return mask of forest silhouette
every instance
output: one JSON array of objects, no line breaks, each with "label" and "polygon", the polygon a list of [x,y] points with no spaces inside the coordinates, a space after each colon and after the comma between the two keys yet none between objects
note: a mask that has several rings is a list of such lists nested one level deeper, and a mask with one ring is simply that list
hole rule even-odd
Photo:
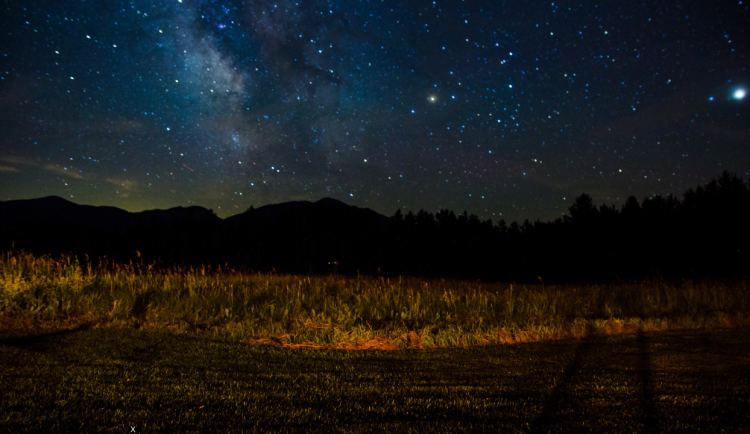
[{"label": "forest silhouette", "polygon": [[163,265],[219,266],[266,272],[405,275],[431,277],[553,283],[606,283],[622,280],[653,278],[678,279],[733,278],[747,276],[750,253],[750,183],[725,171],[717,179],[684,193],[683,198],[656,195],[640,201],[632,195],[619,210],[613,205],[596,205],[588,194],[580,194],[564,217],[551,222],[496,222],[447,210],[403,214],[399,209],[390,219],[368,209],[357,208],[329,198],[314,202],[292,202],[249,209],[244,213],[223,220],[203,207],[178,208],[131,213],[115,208],[77,205],[57,197],[0,202],[0,250],[24,250],[37,254],[75,254],[82,260],[147,261]]}]

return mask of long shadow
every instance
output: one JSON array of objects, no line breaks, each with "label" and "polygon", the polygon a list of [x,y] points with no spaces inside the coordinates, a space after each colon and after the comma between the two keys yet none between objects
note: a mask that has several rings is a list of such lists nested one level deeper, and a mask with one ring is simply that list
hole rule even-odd
[{"label": "long shadow", "polygon": [[562,403],[570,393],[573,377],[581,368],[584,360],[592,350],[593,345],[590,340],[586,339],[581,341],[577,348],[573,359],[570,364],[566,367],[560,379],[544,405],[542,414],[533,420],[530,426],[529,432],[534,433],[550,432],[553,429],[556,422],[555,417],[559,411]]},{"label": "long shadow", "polygon": [[10,346],[22,349],[29,349],[37,351],[45,351],[48,349],[46,344],[50,341],[59,337],[88,330],[96,323],[93,322],[88,322],[71,329],[61,330],[52,332],[35,334],[23,336],[3,338],[0,338],[0,346]]},{"label": "long shadow", "polygon": [[659,426],[658,408],[654,398],[654,385],[652,375],[652,370],[648,339],[643,332],[639,332],[636,338],[639,350],[638,366],[641,385],[641,397],[640,401],[641,405],[641,421],[644,428],[644,432],[659,432]]}]

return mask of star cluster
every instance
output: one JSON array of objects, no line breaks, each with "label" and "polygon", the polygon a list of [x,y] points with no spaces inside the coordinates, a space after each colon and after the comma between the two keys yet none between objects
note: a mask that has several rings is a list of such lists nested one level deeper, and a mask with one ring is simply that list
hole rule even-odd
[{"label": "star cluster", "polygon": [[465,2],[198,0],[84,2],[34,1],[4,3],[0,82],[0,200],[57,195],[81,204],[110,205],[132,210],[201,205],[225,217],[269,203],[330,197],[382,212],[450,209],[496,220],[554,219],[566,212],[574,197],[585,191],[598,203],[622,204],[629,195],[678,194],[727,170],[745,176],[750,172],[750,124],[747,101],[750,7],[744,2]]}]

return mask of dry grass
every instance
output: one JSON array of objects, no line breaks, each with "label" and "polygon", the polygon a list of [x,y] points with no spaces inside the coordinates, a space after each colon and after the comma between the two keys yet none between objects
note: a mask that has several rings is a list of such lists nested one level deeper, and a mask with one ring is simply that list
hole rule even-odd
[{"label": "dry grass", "polygon": [[495,345],[614,335],[647,331],[748,327],[750,323],[750,298],[747,279],[730,283],[685,281],[674,284],[658,281],[610,286],[573,286],[529,285],[405,278],[273,275],[241,272],[224,268],[184,268],[158,269],[152,264],[116,264],[101,262],[79,262],[72,258],[52,258],[13,253],[0,258],[0,327],[36,329],[90,327],[125,327],[168,330],[178,333],[207,333],[251,345],[271,345],[285,348],[363,350],[417,349]]}]

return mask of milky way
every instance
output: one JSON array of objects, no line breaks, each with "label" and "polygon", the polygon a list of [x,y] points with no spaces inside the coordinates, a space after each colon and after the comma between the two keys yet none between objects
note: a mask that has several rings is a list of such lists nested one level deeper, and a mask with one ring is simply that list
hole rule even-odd
[{"label": "milky way", "polygon": [[0,201],[56,195],[81,204],[110,205],[132,210],[198,205],[213,209],[221,218],[270,203],[330,197],[383,212],[451,209],[497,220],[550,220],[563,215],[575,197],[585,191],[599,204],[622,204],[629,195],[679,194],[728,170],[743,177],[750,173],[750,124],[747,98],[750,11],[747,2],[652,2],[306,1],[138,1],[124,2],[41,1],[7,2],[3,5],[0,83]]}]

